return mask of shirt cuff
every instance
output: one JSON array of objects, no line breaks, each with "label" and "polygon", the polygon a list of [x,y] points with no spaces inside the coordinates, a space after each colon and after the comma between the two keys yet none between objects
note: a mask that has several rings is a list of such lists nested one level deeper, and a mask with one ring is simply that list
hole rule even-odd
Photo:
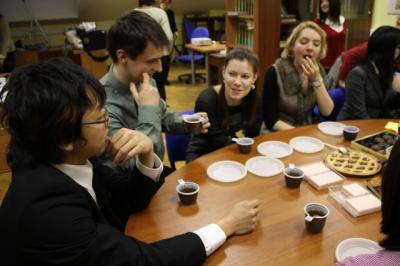
[{"label": "shirt cuff", "polygon": [[159,157],[155,154],[154,155],[154,167],[152,168],[150,168],[141,163],[139,158],[136,158],[136,166],[139,171],[144,175],[148,177],[153,180],[153,181],[158,182],[160,178],[160,176],[163,170],[163,165]]},{"label": "shirt cuff", "polygon": [[220,247],[226,240],[226,236],[224,232],[218,225],[214,224],[210,224],[194,231],[193,233],[197,234],[199,236],[205,247],[206,252],[207,256],[211,255],[214,251]]}]

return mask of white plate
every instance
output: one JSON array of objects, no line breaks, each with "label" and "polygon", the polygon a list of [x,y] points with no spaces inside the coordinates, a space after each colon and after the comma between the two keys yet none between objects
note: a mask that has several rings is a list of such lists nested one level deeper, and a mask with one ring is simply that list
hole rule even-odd
[{"label": "white plate", "polygon": [[257,151],[261,154],[269,157],[276,158],[282,158],[290,155],[293,153],[293,149],[291,146],[286,143],[279,141],[265,141],[267,142],[260,143],[257,147]]},{"label": "white plate", "polygon": [[318,129],[324,133],[328,135],[335,136],[342,136],[343,134],[343,129],[345,126],[345,124],[339,122],[325,121],[327,122],[322,122],[318,124]]},{"label": "white plate", "polygon": [[373,254],[383,249],[376,242],[368,239],[360,238],[350,238],[340,242],[336,248],[335,254],[337,262],[338,261],[342,261],[346,258],[351,256],[355,256],[363,254]]},{"label": "white plate", "polygon": [[274,158],[270,158],[265,156],[255,156],[257,157],[250,158],[245,164],[246,167],[248,171],[258,176],[267,177],[273,176],[278,174],[282,172],[284,168],[284,164],[279,160]]},{"label": "white plate", "polygon": [[294,149],[299,152],[304,153],[315,153],[320,151],[324,148],[324,144],[318,139],[311,137],[303,136],[293,138],[289,141],[289,145]]},{"label": "white plate", "polygon": [[210,165],[207,169],[207,174],[211,179],[222,182],[234,182],[242,179],[246,176],[247,172],[246,168],[240,163],[233,161],[225,160],[227,161],[222,161],[216,162]]}]

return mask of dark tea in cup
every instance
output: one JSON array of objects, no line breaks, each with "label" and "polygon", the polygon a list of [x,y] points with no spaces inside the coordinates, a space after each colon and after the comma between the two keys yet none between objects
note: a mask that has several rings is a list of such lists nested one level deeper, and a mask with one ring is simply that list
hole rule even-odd
[{"label": "dark tea in cup", "polygon": [[196,202],[198,193],[200,188],[198,184],[193,182],[185,182],[177,185],[176,190],[178,194],[179,198],[183,205],[188,205],[192,204]]},{"label": "dark tea in cup", "polygon": [[252,138],[244,137],[240,137],[242,138],[238,138],[236,142],[237,142],[238,148],[240,153],[243,154],[249,154],[251,151],[252,145],[254,144],[254,140]]},{"label": "dark tea in cup", "polygon": [[326,221],[327,218],[329,214],[329,210],[325,205],[318,203],[308,203],[310,204],[305,205],[304,209],[305,215],[305,223],[307,231],[311,232],[312,233],[320,233],[323,229],[325,225]]},{"label": "dark tea in cup", "polygon": [[343,135],[345,139],[346,140],[351,141],[355,139],[356,139],[357,136],[359,131],[359,128],[355,126],[345,126],[343,129]]},{"label": "dark tea in cup", "polygon": [[203,120],[204,119],[200,116],[196,114],[191,114],[193,115],[183,115],[183,119],[185,123],[186,126],[191,133],[198,133],[200,130],[201,123]]},{"label": "dark tea in cup", "polygon": [[285,181],[288,188],[298,188],[300,185],[304,177],[304,172],[300,168],[294,167],[289,167],[284,170]]}]

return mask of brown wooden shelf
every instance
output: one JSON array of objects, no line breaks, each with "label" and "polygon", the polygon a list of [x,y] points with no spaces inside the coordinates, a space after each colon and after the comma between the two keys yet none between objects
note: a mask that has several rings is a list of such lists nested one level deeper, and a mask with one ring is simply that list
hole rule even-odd
[{"label": "brown wooden shelf", "polygon": [[289,20],[281,19],[281,25],[290,25],[295,26],[299,24],[301,22],[297,20]]},{"label": "brown wooden shelf", "polygon": [[238,48],[243,48],[248,49],[252,51],[253,51],[253,47],[248,46],[244,45],[235,44],[231,44],[231,45],[226,46],[231,49]]},{"label": "brown wooden shelf", "polygon": [[[280,26],[281,0],[249,0],[244,2],[251,8],[246,10],[247,14],[243,14],[237,10],[237,0],[225,0],[226,14],[226,41],[228,49],[237,48],[246,48],[251,50],[257,54],[260,62],[259,76],[257,82],[257,87],[261,90],[263,86],[263,82],[265,70],[279,57]],[[247,23],[251,23],[251,27],[245,28],[242,26]],[[251,44],[249,46],[243,44]]]},{"label": "brown wooden shelf", "polygon": [[253,15],[243,15],[231,16],[227,15],[226,17],[229,19],[242,20],[253,20],[255,19]]},{"label": "brown wooden shelf", "polygon": [[255,20],[254,15],[239,15],[238,18],[241,19],[250,20],[254,20],[254,18]]}]

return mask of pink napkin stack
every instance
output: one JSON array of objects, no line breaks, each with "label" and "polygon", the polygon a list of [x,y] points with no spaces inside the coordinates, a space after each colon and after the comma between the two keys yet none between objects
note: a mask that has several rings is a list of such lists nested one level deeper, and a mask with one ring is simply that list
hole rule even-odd
[{"label": "pink napkin stack", "polygon": [[342,193],[347,196],[342,205],[352,216],[356,217],[378,211],[381,209],[381,201],[373,195],[364,187],[356,183],[345,185],[342,188]]},{"label": "pink napkin stack", "polygon": [[299,168],[303,170],[305,174],[305,180],[306,180],[314,187],[318,190],[320,190],[330,187],[328,186],[336,185],[342,183],[344,179],[336,173],[334,172],[330,169],[322,162],[315,162],[317,163],[313,163],[301,166]]}]

